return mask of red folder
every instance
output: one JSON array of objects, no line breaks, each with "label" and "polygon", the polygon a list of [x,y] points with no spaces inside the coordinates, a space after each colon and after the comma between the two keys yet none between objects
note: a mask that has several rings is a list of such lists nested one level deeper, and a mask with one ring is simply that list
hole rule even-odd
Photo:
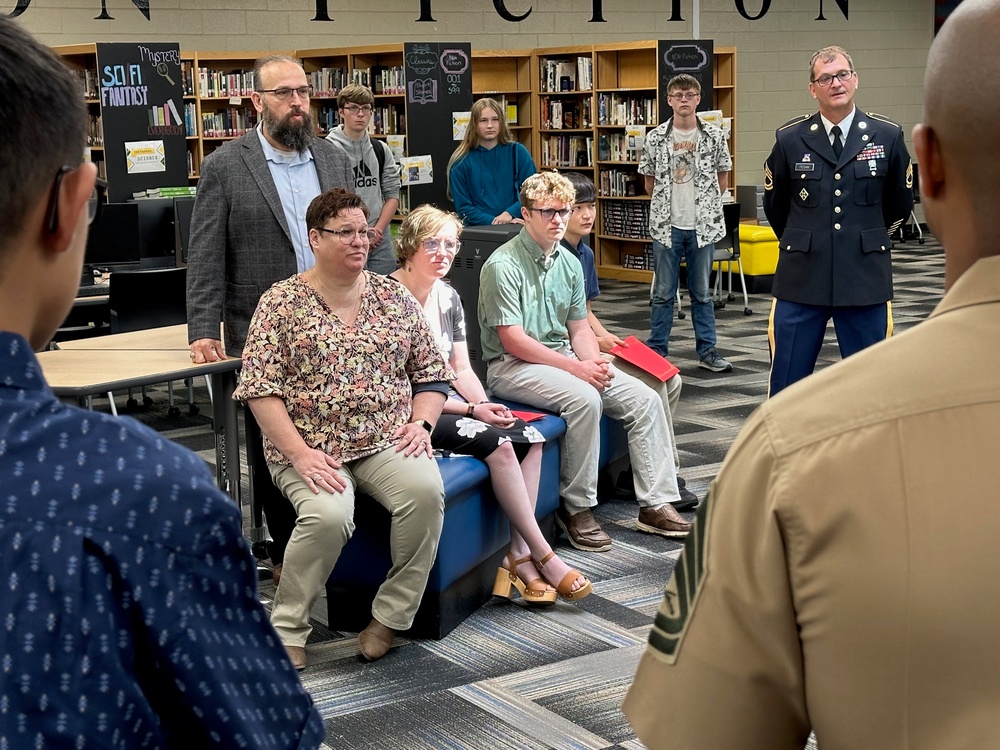
[{"label": "red folder", "polygon": [[536,421],[544,418],[547,414],[530,411],[518,410],[511,410],[512,415],[526,422]]},{"label": "red folder", "polygon": [[623,343],[612,348],[611,353],[644,370],[664,382],[679,373],[679,369],[668,360],[651,349],[645,344],[633,336],[628,336]]}]

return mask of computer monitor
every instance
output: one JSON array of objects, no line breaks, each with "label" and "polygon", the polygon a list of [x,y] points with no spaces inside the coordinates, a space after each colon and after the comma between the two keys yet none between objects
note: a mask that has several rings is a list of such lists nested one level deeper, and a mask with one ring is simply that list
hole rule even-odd
[{"label": "computer monitor", "polygon": [[140,251],[140,260],[142,268],[171,267],[176,266],[175,257],[174,207],[172,198],[147,198],[135,201],[139,211]]},{"label": "computer monitor", "polygon": [[90,227],[85,253],[83,281],[92,276],[95,269],[140,264],[141,254],[139,209],[136,203],[112,203],[103,206],[99,216]]},{"label": "computer monitor", "polygon": [[190,234],[190,227],[195,197],[175,197],[174,203],[175,246],[177,263],[178,267],[187,263]]}]

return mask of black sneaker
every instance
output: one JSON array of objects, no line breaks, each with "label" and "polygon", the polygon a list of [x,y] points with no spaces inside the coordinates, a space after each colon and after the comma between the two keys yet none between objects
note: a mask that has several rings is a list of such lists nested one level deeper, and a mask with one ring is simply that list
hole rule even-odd
[{"label": "black sneaker", "polygon": [[686,481],[678,475],[677,482],[681,500],[671,504],[677,511],[686,512],[696,509],[700,502],[698,496],[690,490],[686,488]]}]

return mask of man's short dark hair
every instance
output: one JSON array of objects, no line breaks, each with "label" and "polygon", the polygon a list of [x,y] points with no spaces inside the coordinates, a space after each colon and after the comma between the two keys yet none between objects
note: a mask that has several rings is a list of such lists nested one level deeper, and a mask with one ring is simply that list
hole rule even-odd
[{"label": "man's short dark hair", "polygon": [[273,63],[285,62],[289,62],[302,67],[302,63],[297,59],[288,55],[278,54],[273,54],[262,57],[256,60],[253,68],[254,84],[254,90],[260,92],[263,88],[263,84],[261,80],[261,72],[263,68]]},{"label": "man's short dark hair", "polygon": [[596,189],[592,180],[583,174],[576,172],[570,172],[563,174],[572,184],[576,194],[575,199],[575,204],[592,203],[596,202]]},{"label": "man's short dark hair", "polygon": [[343,87],[338,94],[337,99],[337,103],[338,109],[342,109],[346,104],[351,103],[361,105],[374,105],[374,96],[371,90],[367,87],[360,84],[355,84],[351,83]]},{"label": "man's short dark hair", "polygon": [[13,238],[21,232],[30,209],[51,187],[61,166],[77,167],[83,161],[87,128],[83,90],[76,77],[54,52],[37,41],[16,22],[0,16],[0,127],[3,131],[0,142],[0,253],[4,252]]},{"label": "man's short dark hair", "polygon": [[701,84],[698,79],[691,75],[682,73],[671,78],[668,83],[668,95],[676,91],[682,91],[693,90],[700,95],[702,93]]},{"label": "man's short dark hair", "polygon": [[311,230],[321,228],[333,217],[342,211],[361,208],[366,219],[369,217],[369,211],[363,200],[357,195],[341,188],[331,188],[313,199],[307,210],[306,217],[307,228]]}]

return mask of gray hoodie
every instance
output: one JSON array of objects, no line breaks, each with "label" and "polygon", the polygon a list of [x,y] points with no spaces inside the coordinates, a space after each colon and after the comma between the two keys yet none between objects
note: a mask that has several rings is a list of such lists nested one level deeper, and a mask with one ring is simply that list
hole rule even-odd
[{"label": "gray hoodie", "polygon": [[[398,169],[390,150],[384,143],[373,141],[366,132],[358,141],[353,140],[345,134],[342,125],[334,129],[325,138],[340,146],[348,155],[354,178],[350,189],[362,198],[369,210],[369,224],[374,225],[386,200],[399,198],[400,184]],[[378,176],[378,161],[373,148],[380,148],[384,150],[385,157],[383,173]]]}]

